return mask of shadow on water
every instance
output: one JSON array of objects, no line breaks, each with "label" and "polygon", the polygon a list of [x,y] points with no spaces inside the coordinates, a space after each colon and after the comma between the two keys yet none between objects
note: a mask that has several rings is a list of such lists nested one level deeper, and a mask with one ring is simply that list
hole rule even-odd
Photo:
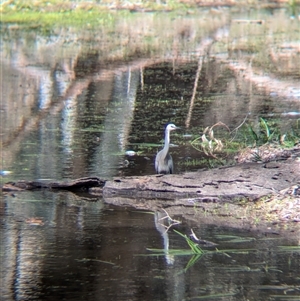
[{"label": "shadow on water", "polygon": [[[176,226],[179,231],[189,235],[192,227],[197,236],[218,244],[212,247],[202,247],[208,251],[227,249],[226,253],[208,253],[187,267],[193,255],[172,255],[172,249],[190,250],[184,239],[170,229],[166,232],[162,221],[163,213],[140,212],[126,208],[121,209],[107,205],[100,199],[89,200],[84,196],[79,196],[66,192],[57,192],[41,191],[39,192],[26,192],[6,197],[5,205],[1,202],[1,274],[2,300],[50,300],[57,299],[76,300],[80,299],[89,300],[195,300],[204,296],[209,300],[270,300],[287,297],[291,300],[299,294],[299,247],[294,249],[281,249],[280,246],[295,245],[295,241],[270,233],[257,233],[202,224],[188,223],[180,218],[183,223]],[[154,255],[147,248],[165,249],[165,256]]]},{"label": "shadow on water", "polygon": [[[209,157],[194,148],[190,142],[202,135],[204,129],[221,121],[233,130],[241,125],[247,116],[247,124],[257,131],[262,117],[275,127],[279,134],[288,134],[291,140],[299,136],[299,52],[295,52],[297,20],[292,20],[281,10],[274,10],[263,16],[269,22],[251,23],[243,22],[248,18],[257,19],[256,14],[246,13],[238,16],[229,24],[228,19],[218,16],[214,24],[201,20],[211,26],[207,31],[197,24],[197,16],[180,17],[179,23],[165,17],[159,20],[150,15],[146,17],[175,27],[178,32],[173,40],[164,42],[162,53],[144,56],[136,49],[123,60],[117,56],[117,48],[110,52],[113,59],[103,50],[98,36],[94,41],[70,43],[68,37],[50,37],[38,36],[33,32],[7,32],[2,36],[1,51],[1,113],[2,170],[13,172],[1,180],[70,179],[94,175],[105,178],[121,175],[145,175],[154,173],[154,155],[162,146],[164,124],[171,121],[182,128],[181,132],[172,133],[172,153],[177,173],[213,166]],[[158,222],[160,215],[109,206],[104,200],[94,197],[63,192],[37,191],[8,194],[0,201],[1,229],[1,295],[4,300],[178,300],[295,300],[299,294],[299,248],[280,248],[280,246],[295,246],[300,242],[271,233],[262,234],[185,220],[175,228],[186,235],[193,228],[198,237],[216,243],[218,249],[253,249],[227,255],[214,253],[202,257],[187,268],[192,255],[180,256],[173,255],[167,250],[188,248],[184,239],[171,230],[166,233]],[[237,138],[252,146],[246,124],[238,132]],[[139,256],[152,254],[146,248],[164,249],[164,256]],[[290,29],[286,41],[282,42],[280,25]],[[233,161],[233,155],[219,158],[227,164]],[[126,156],[128,150],[136,152],[135,156]],[[268,34],[271,30],[268,26],[272,26],[275,36]],[[128,51],[125,46],[119,52]],[[160,44],[154,39],[152,44]]]}]

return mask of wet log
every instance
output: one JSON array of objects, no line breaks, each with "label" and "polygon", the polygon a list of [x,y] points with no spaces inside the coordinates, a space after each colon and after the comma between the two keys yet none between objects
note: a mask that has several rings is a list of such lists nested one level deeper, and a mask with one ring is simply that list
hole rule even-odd
[{"label": "wet log", "polygon": [[66,182],[51,182],[27,181],[11,182],[4,184],[2,191],[23,190],[29,190],[42,188],[57,189],[64,189],[74,191],[88,191],[91,193],[101,193],[107,202],[113,199],[116,201],[118,197],[129,199],[164,200],[165,204],[186,203],[192,204],[196,202],[229,202],[233,203],[243,199],[254,200],[270,194],[277,193],[294,185],[300,183],[300,164],[296,158],[289,158],[286,160],[269,162],[267,163],[245,163],[232,166],[181,174],[128,177],[117,177],[112,180],[106,181],[96,177],[90,177],[82,178]]},{"label": "wet log", "polygon": [[54,182],[36,181],[27,181],[9,182],[3,185],[2,190],[5,191],[12,191],[31,190],[44,188],[51,189],[62,189],[72,191],[88,191],[92,187],[100,187],[98,188],[104,187],[105,181],[97,177],[84,177],[86,178],[81,178],[69,181],[61,181],[63,182],[58,181]]},{"label": "wet log", "polygon": [[103,194],[106,199],[120,196],[132,198],[161,199],[169,200],[184,199],[188,202],[193,202],[197,201],[206,202],[230,202],[242,199],[254,200],[266,195],[278,192],[298,183],[300,183],[300,164],[294,160],[290,159],[279,162],[260,163],[245,163],[234,166],[218,168],[209,170],[202,170],[195,172],[191,172],[180,175],[160,175],[152,176],[116,178],[111,181],[107,181],[103,189]]}]

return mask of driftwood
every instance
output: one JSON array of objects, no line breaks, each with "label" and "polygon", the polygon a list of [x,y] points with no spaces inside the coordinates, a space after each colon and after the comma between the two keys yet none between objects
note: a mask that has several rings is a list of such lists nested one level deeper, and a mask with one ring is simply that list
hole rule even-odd
[{"label": "driftwood", "polygon": [[291,159],[280,162],[272,162],[260,164],[256,163],[247,163],[234,166],[187,173],[180,175],[164,175],[137,177],[116,178],[112,181],[106,182],[103,191],[105,198],[119,196],[147,198],[170,199],[188,199],[202,201],[230,201],[245,198],[253,200],[272,193],[281,191],[295,184],[300,182],[300,164]]},{"label": "driftwood", "polygon": [[34,181],[27,181],[9,182],[5,184],[2,189],[4,191],[12,191],[31,190],[44,188],[51,189],[63,189],[73,191],[88,191],[92,187],[103,187],[106,182],[97,177],[87,177],[85,178],[81,178],[67,182],[56,182]]},{"label": "driftwood", "polygon": [[90,177],[73,180],[69,182],[52,182],[48,183],[35,181],[27,181],[11,182],[4,184],[2,191],[23,190],[29,190],[42,188],[57,189],[64,189],[74,191],[88,191],[92,193],[102,193],[106,200],[110,198],[122,197],[131,198],[156,199],[162,199],[172,201],[182,199],[192,202],[220,202],[224,201],[228,202],[235,201],[242,199],[254,200],[263,196],[282,191],[300,182],[300,164],[294,157],[289,159],[276,162],[262,163],[246,163],[233,166],[220,168],[209,170],[203,170],[181,174],[165,175],[158,175],[135,177],[117,177],[112,180],[106,181],[96,177]]}]

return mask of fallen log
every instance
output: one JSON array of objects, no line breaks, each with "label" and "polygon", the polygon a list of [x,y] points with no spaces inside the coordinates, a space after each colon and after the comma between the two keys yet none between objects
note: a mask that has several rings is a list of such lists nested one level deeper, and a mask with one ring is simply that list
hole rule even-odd
[{"label": "fallen log", "polygon": [[152,199],[160,199],[172,201],[182,199],[192,202],[234,202],[241,199],[254,200],[266,195],[272,194],[288,188],[300,182],[300,163],[294,158],[290,158],[286,160],[263,163],[245,163],[232,166],[181,174],[141,176],[133,177],[117,177],[112,180],[106,181],[97,177],[90,177],[82,178],[66,182],[52,182],[48,183],[36,181],[25,181],[11,182],[4,184],[2,191],[23,190],[28,190],[44,188],[53,189],[65,189],[73,191],[88,191],[91,193],[102,193],[106,200],[118,197]]},{"label": "fallen log", "polygon": [[58,181],[54,182],[42,181],[25,181],[9,182],[4,184],[2,188],[3,191],[14,191],[31,190],[44,188],[51,189],[62,189],[72,191],[88,191],[92,187],[100,187],[98,188],[104,187],[105,181],[97,177],[84,177],[86,178],[81,178],[69,181],[64,181],[60,182]]},{"label": "fallen log", "polygon": [[238,200],[244,198],[253,200],[272,193],[278,192],[300,182],[300,164],[295,162],[295,160],[286,160],[279,162],[272,162],[260,164],[256,163],[246,163],[233,166],[187,173],[180,175],[162,175],[138,177],[133,177],[115,178],[111,181],[107,181],[103,189],[103,193],[105,199],[120,196],[139,198],[170,199],[169,200],[181,198],[193,200],[214,202]]}]

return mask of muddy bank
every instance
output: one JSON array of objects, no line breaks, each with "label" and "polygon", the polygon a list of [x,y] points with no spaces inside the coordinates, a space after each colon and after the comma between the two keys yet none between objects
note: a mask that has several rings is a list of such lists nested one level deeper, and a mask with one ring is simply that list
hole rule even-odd
[{"label": "muddy bank", "polygon": [[181,175],[173,175],[132,178],[116,178],[112,181],[107,181],[102,192],[105,202],[113,205],[133,207],[140,210],[148,210],[155,211],[164,209],[172,216],[180,216],[185,219],[197,223],[201,223],[238,228],[248,229],[252,231],[257,231],[283,234],[288,232],[297,239],[299,238],[300,224],[300,193],[299,189],[300,177],[300,165],[296,157],[291,157],[285,160],[262,163],[245,163],[234,166],[188,173]]}]

